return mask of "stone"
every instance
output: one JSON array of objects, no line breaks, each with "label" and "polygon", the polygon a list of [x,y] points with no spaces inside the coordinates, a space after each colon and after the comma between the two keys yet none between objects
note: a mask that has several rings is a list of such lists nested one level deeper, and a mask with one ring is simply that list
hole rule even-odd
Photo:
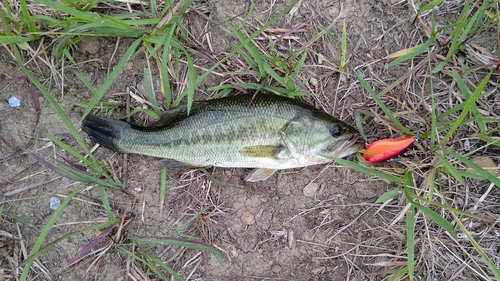
[{"label": "stone", "polygon": [[80,51],[85,54],[88,55],[92,55],[97,53],[100,49],[100,44],[99,40],[95,37],[91,36],[88,36],[81,40],[78,45]]},{"label": "stone", "polygon": [[245,211],[242,215],[241,218],[242,222],[246,224],[247,225],[252,225],[256,223],[255,217],[253,213],[249,211]]},{"label": "stone", "polygon": [[273,273],[280,273],[282,270],[282,266],[278,264],[273,264],[275,265],[272,265],[271,269]]},{"label": "stone", "polygon": [[314,182],[309,184],[304,187],[303,192],[306,197],[314,197],[319,188],[319,184]]}]

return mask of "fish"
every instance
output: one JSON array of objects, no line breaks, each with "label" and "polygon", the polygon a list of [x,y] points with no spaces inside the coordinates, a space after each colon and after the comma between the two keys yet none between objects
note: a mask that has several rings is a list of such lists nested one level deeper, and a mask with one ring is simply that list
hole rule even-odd
[{"label": "fish", "polygon": [[359,135],[356,129],[321,110],[295,99],[269,94],[259,93],[238,95],[215,99],[193,102],[189,113],[185,105],[165,111],[157,122],[145,127],[132,124],[119,120],[89,115],[85,117],[82,123],[82,129],[96,143],[117,152],[139,154],[162,158],[157,164],[161,167],[174,168],[214,167],[235,168],[255,168],[245,179],[250,182],[262,181],[270,177],[277,170],[303,167],[332,162],[327,157],[344,158],[360,150],[365,145],[357,142]]},{"label": "fish", "polygon": [[365,151],[362,155],[363,160],[368,164],[378,163],[393,157],[401,153],[412,144],[416,141],[414,136],[405,137],[396,139],[384,139],[378,140],[370,144],[366,147]]}]

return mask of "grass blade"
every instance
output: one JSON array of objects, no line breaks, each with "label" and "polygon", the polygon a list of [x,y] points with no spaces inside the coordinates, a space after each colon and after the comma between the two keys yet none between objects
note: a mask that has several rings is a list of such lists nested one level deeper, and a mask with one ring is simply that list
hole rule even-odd
[{"label": "grass blade", "polygon": [[148,260],[149,260],[155,264],[157,264],[164,269],[170,273],[176,280],[180,281],[184,280],[177,272],[170,267],[165,264],[164,262],[153,255],[150,255],[144,252],[145,251],[140,251],[140,253],[148,258]]},{"label": "grass blade", "polygon": [[107,78],[103,84],[94,95],[90,101],[85,109],[81,120],[83,120],[97,104],[103,97],[111,85],[122,71],[125,65],[134,53],[140,43],[142,42],[143,38],[138,38],[140,39],[135,40],[127,50],[119,62]]},{"label": "grass blade", "polygon": [[20,0],[19,3],[21,7],[21,25],[24,25],[23,22],[25,22],[29,32],[29,34],[33,34],[35,38],[36,36],[37,29],[34,22],[33,23],[32,17],[30,14],[26,0]]},{"label": "grass blade", "polygon": [[[48,0],[37,0],[38,3],[66,14],[71,15],[81,20],[92,23],[102,27],[110,27],[112,28],[139,34],[145,31],[139,31],[132,25],[127,25],[122,21],[114,19],[108,16],[102,16],[96,13],[92,12],[84,12],[56,2]],[[109,34],[113,34],[111,31]]]},{"label": "grass blade", "polygon": [[187,61],[188,73],[188,84],[186,88],[185,92],[187,95],[187,114],[189,115],[191,107],[194,101],[194,97],[196,86],[196,75],[192,58],[191,57],[186,51],[185,53]]},{"label": "grass blade", "polygon": [[418,14],[420,14],[431,9],[432,9],[441,4],[445,1],[443,0],[434,0],[427,3],[422,3],[420,7],[419,6]]},{"label": "grass blade", "polygon": [[99,230],[107,227],[111,227],[119,222],[119,220],[113,220],[115,221],[110,221],[90,226],[71,233],[65,235],[59,238],[48,244],[32,255],[29,256],[24,262],[24,264],[26,264],[33,261],[40,256],[46,253],[53,248],[60,242],[74,236],[80,235],[83,233],[91,231]]},{"label": "grass blade", "polygon": [[195,84],[196,85],[200,84],[204,79],[218,67],[230,58],[246,45],[268,28],[269,26],[281,18],[293,8],[299,0],[295,0],[290,4],[288,5],[282,10],[265,23],[262,27],[252,34],[245,39],[242,43],[237,46],[227,55],[216,63],[209,69],[199,76]]},{"label": "grass blade", "polygon": [[[413,204],[406,213],[406,235],[407,257],[407,262],[408,276],[410,281],[414,280],[414,276],[415,264],[414,262],[415,258],[415,207]],[[410,171],[405,173],[403,180],[404,182],[404,192],[407,196],[406,199],[409,204],[410,202],[410,198],[412,198],[414,194],[412,174]]]},{"label": "grass blade", "polygon": [[96,162],[92,162],[80,154],[75,150],[71,147],[66,144],[47,132],[44,132],[45,136],[47,137],[57,145],[78,159],[84,164],[99,173],[107,177],[108,177],[101,167],[101,165]]},{"label": "grass blade", "polygon": [[380,196],[379,197],[375,202],[376,203],[380,203],[387,202],[385,201],[391,200],[400,193],[400,189],[399,188],[395,188],[395,189],[390,190],[384,193]]},{"label": "grass blade", "polygon": [[494,264],[478,243],[463,224],[458,217],[454,212],[451,212],[451,214],[457,223],[457,224],[462,232],[465,233],[469,241],[480,255],[482,259],[488,267],[492,272],[495,277],[496,280],[500,280],[500,271],[497,265]]},{"label": "grass blade", "polygon": [[[123,245],[119,245],[117,248],[117,251],[125,255],[127,255],[131,257],[136,260],[140,261],[146,265],[148,266],[148,268],[152,270],[157,276],[161,278],[161,280],[169,280],[169,278],[162,273],[156,266],[156,265],[148,260],[144,259],[132,252],[131,252],[123,247]],[[175,280],[184,280],[179,275],[180,279],[175,278],[177,279]],[[143,254],[145,253],[140,252]],[[159,263],[162,264],[163,262]]]},{"label": "grass blade", "polygon": [[130,240],[140,245],[143,244],[151,244],[158,245],[156,244],[169,245],[185,247],[201,251],[207,252],[213,254],[216,259],[222,264],[222,260],[220,258],[220,252],[216,250],[216,249],[212,247],[196,241],[178,238],[154,237],[131,237]]},{"label": "grass blade", "polygon": [[94,95],[96,94],[97,90],[91,83],[87,78],[86,76],[81,73],[77,71],[73,70],[73,72],[77,78],[79,78],[88,90],[89,89]]},{"label": "grass blade", "polygon": [[[74,190],[60,205],[53,213],[48,220],[34,244],[29,254],[30,258],[31,257],[38,253],[42,245],[50,231],[56,220],[62,215],[63,211],[75,195],[83,189],[83,187],[79,187]],[[24,265],[23,270],[19,279],[20,281],[25,281],[31,268],[34,258],[32,258],[25,261]]]},{"label": "grass blade", "polygon": [[[421,205],[417,203],[414,201],[414,197],[412,193],[407,190],[409,189],[405,187],[404,192],[406,197],[412,205],[413,206],[422,212],[442,228],[448,232],[448,233],[454,237],[457,237],[457,233],[454,229],[452,224],[438,214],[429,208]],[[406,184],[412,184],[410,183],[406,182],[408,183]]]},{"label": "grass blade", "polygon": [[443,165],[444,169],[447,173],[451,175],[459,182],[464,185],[465,185],[465,182],[458,172],[448,160],[442,155],[438,153],[435,153],[434,155],[437,159],[438,157],[438,162],[436,166],[440,165],[439,164]]},{"label": "grass blade", "polygon": [[389,62],[389,67],[391,67],[397,65],[402,62],[413,58],[421,54],[427,50],[431,45],[433,45],[436,39],[433,37],[431,37],[424,43],[420,45],[410,48],[398,51],[388,56],[388,58],[397,58],[390,63]]},{"label": "grass blade", "polygon": [[402,183],[402,179],[386,173],[378,171],[362,165],[343,159],[331,157],[324,155],[325,158],[330,159],[345,167],[355,169],[355,170],[363,172],[369,176],[378,176],[379,178],[387,180],[396,183]]},{"label": "grass blade", "polygon": [[[119,221],[115,219],[114,224],[113,224],[109,226],[105,229],[94,239],[72,258],[68,261],[67,266],[70,266],[78,261],[90,252],[92,248],[96,246],[100,241],[107,236],[109,232],[113,229],[114,225]],[[81,230],[77,232],[81,232]]]},{"label": "grass blade", "polygon": [[[249,63],[249,65],[253,65],[252,69],[253,68],[258,71],[259,75],[258,76],[258,80],[262,79],[265,75],[266,71],[265,72],[264,64],[265,64],[262,58],[262,53],[249,41],[245,42],[245,36],[232,24],[228,21],[226,19],[226,25],[230,28],[232,32],[237,38],[241,43],[248,53],[252,56],[253,60],[256,64],[256,65],[251,62],[253,61],[249,58],[246,58],[247,63]],[[244,52],[239,52],[242,53]]]},{"label": "grass blade", "polygon": [[[429,78],[431,104],[431,122],[430,143],[430,151],[434,151],[436,143],[437,128],[438,122],[437,123],[436,109],[436,102],[434,92],[433,82],[434,78],[432,76],[432,72],[429,71],[430,79]],[[429,59],[428,64],[428,70],[432,69],[430,64],[431,62]]]},{"label": "grass blade", "polygon": [[172,48],[171,43],[174,31],[176,30],[177,24],[173,23],[164,41],[163,48],[162,57],[160,66],[161,82],[162,88],[162,92],[165,98],[165,101],[167,108],[170,108],[172,100],[172,97],[170,85],[168,69],[168,59],[169,49]]},{"label": "grass blade", "polygon": [[396,271],[387,281],[395,281],[404,280],[403,276],[408,272],[408,267],[406,266]]},{"label": "grass blade", "polygon": [[148,68],[144,68],[144,87],[147,93],[149,99],[152,105],[152,107],[155,113],[159,116],[161,116],[162,111],[161,113],[160,107],[157,101],[155,96],[155,92],[152,80],[151,72]]},{"label": "grass blade", "polygon": [[474,92],[471,97],[467,101],[462,112],[451,127],[446,135],[441,141],[439,145],[441,147],[448,141],[456,130],[462,123],[465,118],[468,114],[471,109],[479,98],[484,88],[487,84],[491,76],[492,72],[489,72],[483,79],[479,84]]},{"label": "grass blade", "polygon": [[455,158],[465,164],[466,166],[471,168],[479,174],[479,178],[481,179],[485,179],[490,181],[498,187],[500,187],[500,179],[482,168],[473,162],[468,159],[464,156],[452,151],[449,155]]},{"label": "grass blade", "polygon": [[0,43],[22,43],[30,41],[32,41],[32,38],[28,38],[20,36],[0,36]]},{"label": "grass blade", "polygon": [[44,96],[56,112],[61,120],[83,150],[88,155],[94,160],[95,160],[85,142],[78,132],[78,131],[74,126],[72,122],[56,101],[48,91],[30,71],[25,67],[19,51],[16,45],[11,43],[10,45],[14,54],[19,65],[21,70],[24,74],[38,89]]},{"label": "grass blade", "polygon": [[[471,95],[470,91],[467,87],[464,80],[463,80],[457,72],[453,69],[452,72],[452,76],[453,78],[460,90],[466,100],[470,99]],[[476,104],[474,104],[471,108],[472,115],[479,119],[477,122],[479,128],[481,133],[485,132],[486,130],[486,125],[480,120],[482,116],[479,111]]]},{"label": "grass blade", "polygon": [[99,191],[100,197],[106,211],[106,214],[108,218],[110,221],[114,220],[114,217],[112,212],[111,209],[104,186],[100,185],[99,186]]},{"label": "grass blade", "polygon": [[163,167],[161,172],[160,185],[160,213],[162,213],[163,208],[166,196],[166,190],[167,176],[168,168]]},{"label": "grass blade", "polygon": [[340,60],[339,69],[341,72],[344,68],[346,63],[347,43],[347,38],[346,23],[344,19],[342,26],[342,34],[341,43]]},{"label": "grass blade", "polygon": [[385,114],[392,122],[392,123],[400,129],[403,134],[411,135],[412,133],[398,121],[380,98],[364,79],[355,71],[354,72],[354,73],[357,79],[358,79],[365,89],[372,97],[376,102],[378,106],[382,109]]}]

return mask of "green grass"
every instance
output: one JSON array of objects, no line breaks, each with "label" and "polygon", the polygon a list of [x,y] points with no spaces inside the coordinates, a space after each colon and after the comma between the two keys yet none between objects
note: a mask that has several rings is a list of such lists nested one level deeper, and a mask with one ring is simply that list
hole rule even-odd
[{"label": "green grass", "polygon": [[[74,103],[84,108],[83,118],[93,110],[103,108],[109,116],[116,107],[116,103],[102,102],[103,98],[122,71],[126,63],[139,52],[145,50],[161,65],[164,108],[170,107],[173,100],[171,95],[166,62],[168,53],[173,49],[184,55],[188,62],[189,73],[188,86],[180,98],[187,96],[191,104],[197,83],[192,58],[193,50],[183,46],[175,36],[179,31],[179,22],[192,1],[180,1],[174,6],[167,1],[164,10],[158,14],[145,10],[141,13],[130,13],[107,15],[91,11],[98,2],[80,3],[68,1],[63,4],[59,2],[42,0],[38,3],[65,16],[60,17],[53,14],[32,16],[25,1],[20,2],[23,21],[19,22],[14,20],[17,16],[10,11],[0,10],[0,18],[4,32],[0,37],[0,42],[7,43],[23,73],[28,79],[41,93],[55,111],[77,143],[79,148],[69,146],[51,134],[46,133],[47,137],[77,160],[79,165],[87,167],[88,171],[79,170],[76,163],[71,165],[58,162],[52,163],[33,153],[29,152],[36,160],[46,167],[64,176],[80,182],[95,184],[98,188],[101,202],[109,222],[97,224],[63,236],[42,247],[46,242],[49,231],[73,197],[83,186],[76,188],[53,214],[40,232],[38,239],[30,249],[28,258],[24,262],[19,280],[27,280],[34,260],[49,251],[60,242],[74,236],[90,231],[117,225],[117,220],[109,202],[107,193],[121,185],[107,165],[95,158],[71,120],[61,107],[58,100],[51,93],[51,83],[43,85],[25,64],[22,53],[26,50],[24,43],[38,40],[47,35],[53,36],[50,44],[54,47],[56,61],[53,69],[59,69],[59,62],[66,58],[72,61],[71,48],[82,39],[88,36],[107,37],[123,37],[135,39],[101,85],[94,88],[84,75],[75,71],[74,73],[93,94],[93,98],[87,103]],[[153,105],[152,110],[144,109],[143,111],[155,117],[159,116],[161,109],[151,85],[151,69],[144,69],[145,85],[148,91],[148,97]],[[198,246],[192,242],[173,243],[178,240],[174,237],[169,240],[160,242],[212,253],[216,253],[210,246]],[[164,173],[160,199],[163,205],[166,194],[166,173]],[[9,201],[3,200],[0,204],[2,209]],[[146,252],[141,251],[140,254],[146,257],[152,257]],[[138,247],[145,243],[135,241]],[[122,249],[119,245],[118,252],[125,253]],[[168,270],[173,275],[178,277],[175,272]],[[16,34],[31,34],[26,36]],[[19,221],[25,220],[20,216]]]},{"label": "green grass", "polygon": [[[39,4],[58,12],[58,16],[47,14],[31,15],[26,1],[20,1],[21,21],[8,9],[0,11],[0,16],[3,32],[0,36],[0,42],[7,44],[22,72],[40,92],[59,117],[78,146],[71,147],[49,133],[44,135],[71,156],[78,165],[86,167],[89,171],[82,171],[75,165],[45,160],[33,153],[29,154],[46,167],[66,177],[85,183],[92,183],[98,187],[100,203],[104,208],[107,222],[96,224],[62,236],[50,242],[46,241],[50,230],[67,205],[84,185],[74,189],[41,229],[33,229],[39,233],[35,244],[30,246],[28,257],[23,262],[19,280],[27,280],[35,259],[51,250],[61,241],[83,233],[118,226],[120,221],[110,204],[107,194],[122,186],[111,167],[94,157],[82,136],[52,93],[55,78],[43,83],[25,63],[26,44],[36,42],[42,38],[50,38],[44,48],[54,47],[55,69],[60,70],[60,60],[72,60],[71,49],[76,43],[88,36],[130,38],[132,42],[100,86],[94,86],[79,71],[72,72],[94,96],[86,103],[73,103],[83,108],[83,117],[97,109],[110,116],[120,104],[103,100],[128,62],[136,55],[144,52],[157,64],[144,69],[146,96],[153,106],[149,108],[136,107],[127,117],[142,111],[154,118],[158,118],[162,110],[174,107],[186,100],[189,109],[195,99],[195,90],[217,69],[233,57],[239,56],[248,68],[244,71],[226,70],[223,75],[235,77],[231,83],[209,87],[208,92],[216,92],[216,97],[225,96],[236,87],[294,97],[313,95],[305,86],[311,77],[301,71],[306,62],[309,46],[321,37],[317,37],[305,46],[294,46],[286,58],[279,54],[272,39],[263,46],[253,41],[294,7],[296,0],[277,13],[254,32],[247,33],[245,21],[251,16],[252,8],[241,23],[230,20],[222,21],[239,43],[202,73],[197,68],[195,56],[197,52],[188,36],[183,36],[182,18],[193,1],[167,2],[163,10],[158,11],[153,2],[151,7],[144,6],[141,12],[108,15],[94,10],[98,1],[85,2],[38,0]],[[451,62],[462,52],[466,51],[466,45],[489,29],[498,25],[499,16],[494,14],[495,2],[467,0],[455,21],[441,27],[431,26],[429,37],[414,46],[388,56],[391,61],[388,66],[395,67],[409,61],[416,62],[414,67],[388,86],[378,92],[355,70],[353,74],[376,106],[355,112],[355,123],[366,139],[363,125],[373,119],[379,119],[387,130],[403,135],[415,134],[398,115],[396,106],[386,103],[389,93],[419,70],[424,70],[427,76],[423,83],[429,83],[429,93],[422,93],[430,102],[427,109],[417,108],[411,113],[425,122],[420,144],[425,151],[418,155],[430,159],[432,164],[424,171],[410,167],[388,171],[375,166],[366,166],[358,155],[358,161],[332,159],[345,167],[362,172],[370,178],[378,178],[394,184],[394,188],[381,195],[375,203],[384,203],[403,195],[409,207],[404,218],[407,265],[386,272],[388,280],[419,280],[425,277],[417,270],[418,258],[417,232],[422,230],[422,215],[431,222],[433,227],[444,231],[452,237],[457,237],[457,230],[465,233],[475,251],[496,279],[500,281],[500,271],[482,246],[469,232],[463,222],[465,218],[486,222],[483,217],[453,207],[443,193],[451,185],[463,185],[472,180],[480,180],[500,186],[500,180],[469,159],[472,154],[500,146],[498,136],[500,121],[485,115],[478,102],[499,91],[493,80],[494,71],[491,66],[455,68]],[[125,241],[115,243],[115,250],[123,256],[128,256],[148,270],[154,278],[183,280],[178,273],[155,256],[160,245],[188,248],[210,254],[219,259],[219,253],[213,248],[200,242],[197,237],[179,238],[182,228],[167,237],[145,237],[127,236]],[[464,102],[445,105],[444,110],[437,111],[443,105],[432,88],[438,76],[454,83]],[[320,33],[337,40],[340,50],[339,71],[349,69],[346,25],[345,20],[340,27],[342,36],[338,41],[327,27]],[[459,136],[468,133],[471,126],[482,141],[481,149],[470,152],[461,151],[454,141]],[[185,65],[187,78],[184,90],[175,98],[172,91],[177,78],[169,74],[180,72],[181,65]],[[160,206],[164,205],[168,194],[167,169],[161,171],[159,199]],[[423,3],[418,13],[429,12],[434,24],[434,9],[444,2],[440,0]],[[161,97],[155,92],[151,79],[157,67],[161,81]],[[4,199],[0,204],[0,214],[30,224],[22,218],[3,211],[5,206],[14,204]],[[445,58],[437,63],[433,57],[442,50]],[[468,78],[471,74],[481,78],[478,82]],[[448,38],[445,45],[441,45],[439,38]],[[203,213],[199,211],[184,226]],[[254,77],[246,80],[249,73]],[[476,173],[468,172],[469,167]]]},{"label": "green grass", "polygon": [[[497,132],[491,129],[500,126],[500,120],[486,117],[478,108],[478,101],[498,91],[498,86],[486,88],[486,85],[491,82],[492,70],[488,70],[487,66],[475,69],[475,73],[483,79],[477,83],[468,87],[462,78],[471,72],[460,72],[449,64],[450,60],[457,55],[458,50],[464,50],[464,44],[473,38],[479,37],[484,30],[495,26],[494,17],[487,16],[487,12],[495,7],[494,2],[483,1],[479,8],[472,8],[473,1],[467,1],[456,21],[436,30],[423,44],[399,52],[389,56],[392,60],[389,66],[395,66],[407,60],[421,60],[415,68],[428,66],[430,89],[430,118],[424,118],[430,130],[421,133],[424,146],[435,159],[434,164],[426,173],[431,180],[423,182],[428,184],[417,188],[414,184],[423,180],[409,171],[395,181],[394,176],[381,171],[379,177],[403,185],[400,187],[389,191],[382,195],[377,202],[387,202],[396,197],[402,190],[410,207],[406,214],[406,241],[408,265],[393,273],[390,280],[400,280],[405,276],[410,280],[420,279],[424,276],[416,277],[414,260],[415,256],[415,243],[416,209],[455,238],[458,230],[452,226],[451,221],[458,224],[460,230],[466,234],[472,245],[496,279],[500,279],[500,272],[481,246],[468,232],[461,221],[464,216],[470,217],[474,215],[451,207],[445,198],[436,195],[436,187],[440,192],[447,187],[438,182],[440,178],[449,175],[459,184],[465,185],[467,181],[475,179],[492,182],[499,188],[500,180],[468,159],[472,153],[462,154],[455,151],[458,147],[452,144],[451,139],[466,130],[466,126],[474,126],[479,134],[493,136]],[[443,113],[437,114],[437,102],[433,90],[433,75],[442,74],[455,82],[464,99],[462,103],[453,104]],[[359,81],[374,100],[383,113],[390,121],[387,125],[390,129],[402,134],[410,134],[408,130],[384,103],[384,95],[390,92],[397,83],[392,84],[377,94],[359,74],[355,73]],[[450,42],[444,47],[447,51],[445,59],[437,64],[431,59],[432,55],[431,50],[438,42],[434,36],[439,36],[444,30],[451,30]],[[431,10],[444,1],[432,1],[421,5],[420,12]],[[349,167],[362,171],[369,175],[375,175],[376,167],[356,167],[350,164]],[[492,137],[485,142],[483,149],[491,147],[494,143]],[[426,198],[414,195],[416,190],[427,193]],[[466,172],[463,167],[471,167],[477,174]],[[444,213],[454,218],[444,217],[438,213]],[[474,217],[479,221],[485,221],[484,218]],[[339,160],[335,160],[340,163],[348,164]],[[442,200],[444,205],[436,202]],[[469,87],[475,89],[472,93]]]}]

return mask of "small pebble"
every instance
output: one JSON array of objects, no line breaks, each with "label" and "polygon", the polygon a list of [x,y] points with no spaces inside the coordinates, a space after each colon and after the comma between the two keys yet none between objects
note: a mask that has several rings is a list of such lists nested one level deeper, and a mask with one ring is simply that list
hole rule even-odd
[{"label": "small pebble", "polygon": [[55,210],[59,207],[61,202],[59,198],[55,197],[51,197],[50,200],[50,209]]},{"label": "small pebble", "polygon": [[[159,77],[152,77],[152,81],[153,91],[156,92],[160,91],[161,89],[161,81]],[[138,83],[137,86],[137,90],[138,90],[142,93],[147,93],[148,91],[145,84],[146,81],[144,79]]]},{"label": "small pebble", "polygon": [[310,82],[315,88],[318,84],[318,80],[316,78],[312,77],[311,76]]},{"label": "small pebble", "polygon": [[318,194],[321,195],[324,193],[326,185],[325,183],[322,183],[319,188]]},{"label": "small pebble", "polygon": [[249,211],[245,211],[242,215],[241,219],[243,223],[247,224],[248,225],[252,225],[256,222],[254,214]]},{"label": "small pebble", "polygon": [[11,107],[19,107],[20,105],[20,101],[17,97],[13,96],[10,98],[9,98],[8,102]]},{"label": "small pebble", "polygon": [[277,264],[273,264],[275,265],[272,265],[271,270],[272,268],[273,273],[279,273],[283,270],[282,269],[281,265]]},{"label": "small pebble", "polygon": [[133,70],[135,66],[134,67],[134,63],[130,62],[129,62],[125,63],[125,64],[123,69],[127,71],[129,71]]},{"label": "small pebble", "polygon": [[469,139],[465,139],[463,142],[464,149],[465,151],[469,151],[470,149],[470,141]]},{"label": "small pebble", "polygon": [[314,182],[313,182],[304,187],[303,192],[305,196],[310,197],[314,197],[314,196],[319,188],[319,184]]},{"label": "small pebble", "polygon": [[80,51],[85,54],[88,55],[92,55],[97,53],[100,49],[100,43],[98,39],[95,37],[89,36],[87,37],[86,37],[80,41],[78,46]]}]

